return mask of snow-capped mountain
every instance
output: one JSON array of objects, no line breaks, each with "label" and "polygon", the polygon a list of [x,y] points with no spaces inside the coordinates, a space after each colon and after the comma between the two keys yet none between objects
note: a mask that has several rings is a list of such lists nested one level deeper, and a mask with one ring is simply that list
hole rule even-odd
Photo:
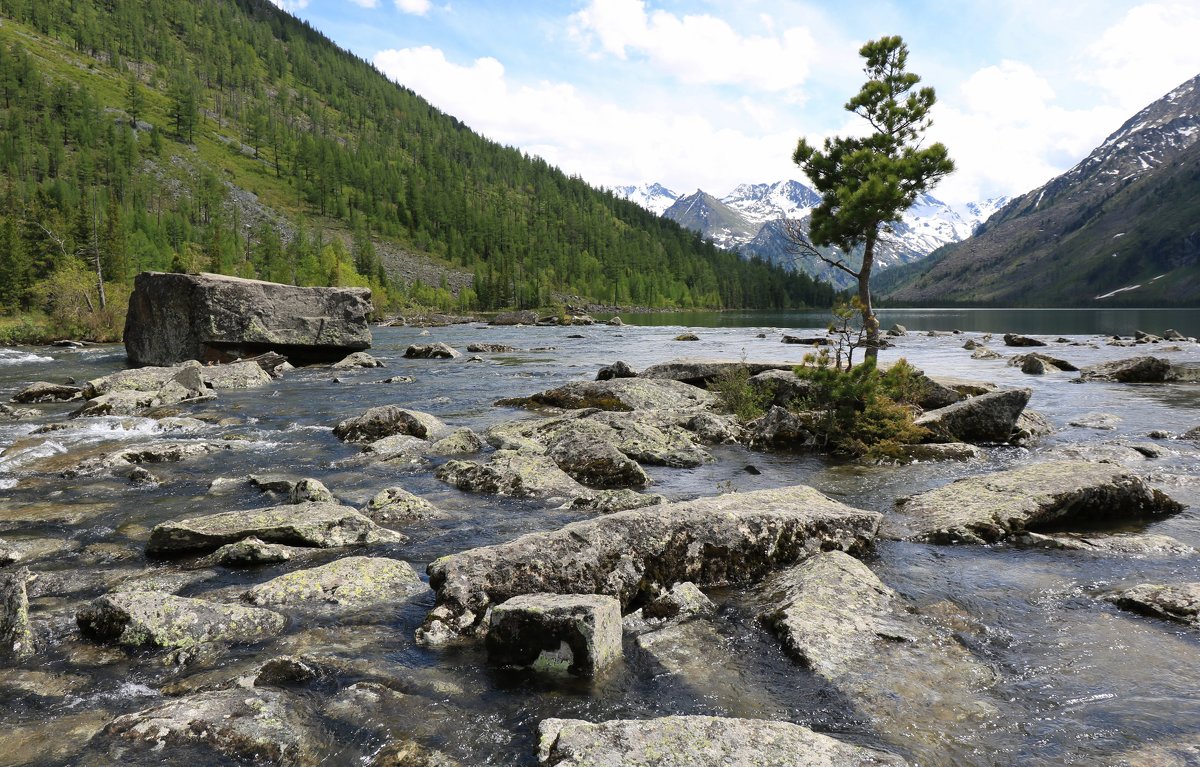
[{"label": "snow-capped mountain", "polygon": [[[618,187],[615,193],[701,234],[723,248],[740,250],[745,255],[804,269],[841,281],[842,275],[825,273],[822,269],[794,258],[784,232],[783,222],[805,220],[821,199],[819,194],[798,180],[785,180],[772,183],[741,184],[720,199],[700,189],[689,195],[679,196],[657,183]],[[968,238],[982,222],[1005,203],[1004,197],[971,204],[956,209],[926,193],[921,196],[889,234],[877,253],[877,267],[883,268],[919,260],[943,245]]]},{"label": "snow-capped mountain", "polygon": [[646,183],[634,186],[617,186],[613,191],[617,196],[629,200],[654,213],[661,216],[679,198],[678,194],[658,183]]},{"label": "snow-capped mountain", "polygon": [[1200,296],[1200,99],[1199,74],[1133,115],[1085,158],[1064,173],[1006,203],[967,239],[943,250],[917,268],[892,275],[897,282],[889,295],[904,302],[927,303],[948,301],[1033,306],[1127,305],[1140,306],[1177,305],[1194,306]]}]

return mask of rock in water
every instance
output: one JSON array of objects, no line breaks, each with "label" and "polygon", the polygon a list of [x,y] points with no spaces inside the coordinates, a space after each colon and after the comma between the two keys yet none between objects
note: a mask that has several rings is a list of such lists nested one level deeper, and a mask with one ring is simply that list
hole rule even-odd
[{"label": "rock in water", "polygon": [[82,633],[93,639],[132,647],[175,648],[188,648],[200,643],[212,642],[231,643],[252,643],[277,635],[283,631],[287,621],[282,615],[266,609],[222,604],[151,591],[106,594],[79,610],[76,620]]},{"label": "rock in water", "polygon": [[29,607],[28,602],[27,585],[37,578],[27,567],[21,567],[14,572],[0,575],[0,661],[10,658],[23,659],[31,657],[34,653],[34,645],[28,611]]},{"label": "rock in water", "polygon": [[124,336],[127,353],[133,365],[170,365],[189,359],[224,362],[269,351],[281,352],[293,363],[337,362],[350,353],[371,347],[371,336],[366,316],[372,309],[369,290],[358,288],[306,288],[211,274],[174,274],[147,272],[137,276],[127,315]]},{"label": "rock in water", "polygon": [[785,722],[704,716],[670,716],[646,720],[614,720],[595,724],[574,719],[547,719],[540,722],[538,757],[541,767],[604,767],[622,765],[630,767],[723,767],[727,765],[754,765],[758,767],[900,767],[906,763],[901,758],[885,752],[846,743],[795,724]]},{"label": "rock in water", "polygon": [[1151,488],[1137,475],[1119,466],[1081,461],[1054,461],[958,480],[940,488],[922,493],[903,503],[900,518],[889,516],[890,535],[931,543],[992,543],[1015,533],[1074,522],[1090,527],[1097,521],[1110,520],[1115,523],[1181,511],[1181,505],[1160,491]]},{"label": "rock in water", "polygon": [[915,425],[927,429],[931,435],[927,442],[1003,443],[1009,440],[1016,428],[1018,420],[1032,394],[1031,389],[1016,389],[992,392],[973,397],[951,405],[926,412],[915,420]]},{"label": "rock in water", "polygon": [[[923,756],[917,763],[937,763],[946,739],[958,741],[997,715],[997,705],[984,692],[995,680],[994,674],[951,637],[951,632],[913,614],[910,603],[878,579],[866,565],[843,552],[822,552],[791,568],[772,575],[755,590],[769,607],[759,617],[778,635],[786,652],[853,702],[856,711],[869,718],[874,729],[890,741]],[[904,711],[897,711],[897,700],[905,700]]]},{"label": "rock in water", "polygon": [[625,608],[640,597],[654,596],[684,580],[703,586],[751,582],[780,567],[788,566],[820,550],[841,549],[859,551],[871,545],[882,516],[846,506],[804,485],[786,488],[729,494],[623,512],[570,524],[556,531],[528,534],[506,543],[474,549],[441,558],[429,565],[430,584],[437,592],[437,605],[417,634],[420,641],[435,644],[475,631],[489,607],[524,593],[606,594],[617,597]]},{"label": "rock in water", "polygon": [[1142,584],[1108,596],[1107,599],[1120,607],[1156,617],[1187,623],[1196,628],[1200,628],[1200,581],[1170,585]]},{"label": "rock in water", "polygon": [[489,661],[502,666],[528,668],[553,674],[564,673],[588,677],[596,676],[622,656],[622,628],[620,604],[614,597],[598,595],[527,594],[514,597],[493,609],[487,641]]},{"label": "rock in water", "polygon": [[351,607],[390,601],[401,601],[426,589],[409,563],[389,558],[352,556],[340,559],[323,566],[292,572],[253,587],[242,596],[246,601],[257,606],[276,606],[314,604],[336,605]]}]

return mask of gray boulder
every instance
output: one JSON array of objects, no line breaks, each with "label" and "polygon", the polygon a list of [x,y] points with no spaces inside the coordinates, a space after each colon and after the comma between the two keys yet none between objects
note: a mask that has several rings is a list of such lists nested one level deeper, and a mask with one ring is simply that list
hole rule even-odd
[{"label": "gray boulder", "polygon": [[1042,373],[1048,370],[1057,371],[1077,372],[1079,368],[1066,360],[1035,352],[1016,355],[1008,360],[1008,366],[1021,367],[1023,372],[1029,373],[1031,371],[1025,369],[1027,365],[1040,364]]},{"label": "gray boulder", "polygon": [[28,385],[12,397],[11,401],[22,404],[29,404],[47,402],[69,401],[81,396],[81,387],[63,384],[57,384],[41,381],[37,381]]},{"label": "gray boulder", "polygon": [[363,447],[363,454],[374,460],[406,464],[426,464],[432,445],[426,440],[405,434],[395,434],[371,442]]},{"label": "gray boulder", "polygon": [[0,662],[10,659],[20,660],[29,658],[35,653],[34,638],[30,622],[27,586],[38,577],[26,567],[21,567],[12,572],[0,573]]},{"label": "gray boulder", "polygon": [[744,370],[748,375],[753,376],[768,370],[791,370],[795,364],[776,362],[752,362],[746,361],[682,358],[652,365],[647,368],[641,373],[641,377],[645,378],[677,381],[700,387],[706,387],[722,375],[726,375],[733,371]]},{"label": "gray boulder", "polygon": [[[997,716],[997,707],[983,693],[995,680],[994,674],[980,663],[944,629],[915,615],[910,604],[876,577],[865,564],[840,551],[821,552],[796,566],[772,575],[756,588],[756,597],[768,607],[759,617],[778,636],[787,654],[838,690],[887,739],[921,756],[919,763],[935,763],[947,738],[960,739]],[[907,701],[903,713],[896,710],[897,699]]]},{"label": "gray boulder", "polygon": [[483,353],[510,353],[518,351],[516,348],[505,344],[485,343],[474,343],[467,346],[467,351],[472,354]]},{"label": "gray boulder", "polygon": [[657,505],[667,502],[663,496],[655,494],[645,494],[628,488],[611,490],[593,490],[590,496],[575,498],[570,505],[571,509],[605,514]]},{"label": "gray boulder", "polygon": [[362,368],[380,368],[384,366],[382,362],[365,352],[353,352],[332,365],[331,368],[335,370],[344,370]]},{"label": "gray boulder", "polygon": [[1000,359],[1004,356],[984,346],[980,345],[975,348],[971,355],[972,359],[981,360],[987,360]]},{"label": "gray boulder", "polygon": [[228,442],[206,442],[162,441],[124,448],[111,452],[85,459],[74,466],[62,471],[63,477],[92,476],[105,473],[126,474],[134,467],[154,464],[177,463],[192,458],[233,449],[233,444]]},{"label": "gray boulder", "polygon": [[282,353],[295,365],[338,361],[348,353],[371,347],[371,336],[367,318],[372,309],[369,290],[360,288],[308,288],[209,274],[170,274],[149,272],[138,275],[131,295],[124,333],[125,348],[133,365],[169,365],[188,359],[223,362],[271,351]]},{"label": "gray boulder", "polygon": [[1083,551],[1097,554],[1136,557],[1175,557],[1194,556],[1198,550],[1169,536],[1154,534],[1135,534],[1087,535],[1076,533],[1045,534],[1027,532],[1013,535],[1009,540],[1020,546],[1058,550]]},{"label": "gray boulder", "polygon": [[15,408],[6,404],[0,403],[0,421],[16,421],[37,418],[43,414],[38,410],[30,408]]},{"label": "gray boulder", "polygon": [[213,563],[233,568],[242,567],[252,567],[289,561],[294,553],[291,546],[267,543],[256,537],[251,536],[240,541],[222,546],[216,550],[212,556]]},{"label": "gray boulder", "polygon": [[967,399],[952,405],[927,412],[915,419],[915,425],[927,429],[930,434],[928,442],[1004,443],[1008,441],[1014,432],[1019,417],[1033,393],[1029,388],[992,392]]},{"label": "gray boulder", "polygon": [[1080,370],[1080,381],[1111,381],[1125,383],[1162,383],[1170,380],[1172,365],[1168,359],[1148,356],[1141,356],[1087,366]]},{"label": "gray boulder", "polygon": [[634,370],[626,363],[622,361],[618,361],[610,365],[604,367],[599,370],[596,377],[597,381],[610,380],[616,378],[628,378],[637,377],[638,373]]},{"label": "gray boulder", "polygon": [[287,621],[283,616],[269,610],[217,603],[152,591],[129,591],[104,595],[78,610],[76,619],[81,632],[90,639],[133,647],[146,647],[166,649],[189,649],[198,644],[214,642],[236,644],[257,642],[282,633]]},{"label": "gray boulder", "polygon": [[751,389],[755,394],[771,404],[786,408],[804,400],[808,396],[811,386],[809,382],[798,377],[792,369],[769,369],[751,376],[748,383]]},{"label": "gray boulder", "polygon": [[376,522],[401,525],[444,516],[444,514],[428,501],[400,487],[390,487],[378,493],[362,508],[361,513]]},{"label": "gray boulder", "polygon": [[486,643],[490,662],[499,666],[527,668],[546,673],[592,677],[598,675],[622,657],[622,628],[620,602],[611,596],[579,594],[535,594],[517,595],[492,609]]},{"label": "gray boulder", "polygon": [[653,597],[681,581],[691,581],[699,586],[749,582],[822,549],[838,548],[859,551],[870,545],[880,523],[880,515],[843,505],[806,486],[730,494],[622,512],[573,523],[553,532],[527,534],[512,541],[443,557],[429,565],[430,584],[437,592],[437,605],[417,634],[421,641],[439,643],[474,631],[489,607],[518,595],[535,592],[605,594],[617,597],[625,607],[641,596]]},{"label": "gray boulder", "polygon": [[1121,608],[1160,618],[1188,624],[1195,628],[1200,628],[1200,581],[1170,585],[1141,584],[1105,597]]},{"label": "gray boulder", "polygon": [[337,605],[341,607],[356,607],[372,603],[403,600],[427,589],[409,563],[389,558],[352,556],[340,559],[323,566],[291,572],[250,588],[242,597],[245,601],[258,606],[279,606],[309,604]]},{"label": "gray boulder", "polygon": [[548,446],[546,455],[561,469],[577,481],[590,487],[601,488],[643,487],[649,482],[649,478],[639,464],[629,458],[611,443],[593,434],[567,432]]},{"label": "gray boulder", "polygon": [[[270,373],[255,361],[240,361],[227,364],[205,366],[200,370],[205,384],[212,389],[225,390],[257,388],[269,384],[273,379]],[[274,369],[279,370],[277,365]]]},{"label": "gray boulder", "polygon": [[1178,512],[1183,507],[1162,492],[1151,488],[1138,476],[1119,466],[1079,461],[1053,461],[958,480],[940,488],[917,495],[900,504],[901,515],[889,517],[889,534],[911,540],[939,543],[992,543],[1015,533],[1038,529],[1051,524],[1059,526],[1073,522],[1090,526],[1103,520],[1116,524]]},{"label": "gray boulder", "polygon": [[332,503],[336,501],[330,490],[318,480],[311,478],[304,478],[297,481],[291,488],[288,495],[289,502],[293,504],[306,503]]},{"label": "gray boulder", "polygon": [[794,450],[814,447],[817,439],[809,427],[809,422],[802,416],[778,405],[772,405],[765,414],[747,424],[746,429],[749,445],[754,448],[790,449]]},{"label": "gray boulder", "polygon": [[393,435],[408,435],[423,439],[436,439],[450,432],[449,427],[439,419],[429,414],[404,408],[394,405],[386,405],[371,408],[358,416],[341,421],[333,429],[334,436],[343,441],[363,443],[375,441]]},{"label": "gray boulder", "polygon": [[472,430],[464,427],[455,430],[445,436],[438,439],[428,447],[427,454],[433,456],[446,456],[470,454],[476,453],[482,450],[485,442]]},{"label": "gray boulder", "polygon": [[545,456],[508,450],[496,450],[485,464],[473,461],[451,460],[439,467],[435,473],[436,478],[466,492],[501,495],[519,498],[573,498],[590,496],[589,491]]},{"label": "gray boulder", "polygon": [[1046,343],[1038,339],[1026,336],[1009,333],[1003,335],[1003,341],[1006,346],[1015,347],[1031,347],[1046,346]]},{"label": "gray boulder", "polygon": [[544,719],[539,725],[538,760],[542,767],[725,767],[732,765],[762,767],[898,767],[907,764],[901,758],[885,752],[844,742],[799,725],[785,722],[705,716],[670,716],[645,720],[613,720],[597,723],[568,719]]},{"label": "gray boulder", "polygon": [[254,536],[264,541],[297,546],[323,548],[398,542],[405,540],[404,536],[381,527],[351,508],[331,503],[309,503],[297,505],[285,505],[245,511],[234,511],[162,523],[154,527],[146,547],[147,556],[167,556],[215,550],[221,546]]},{"label": "gray boulder", "polygon": [[200,692],[184,697],[165,700],[143,710],[117,717],[105,729],[106,735],[167,753],[182,747],[201,746],[239,763],[309,766],[320,763],[321,742],[303,713],[302,703],[290,693],[275,689],[231,689]]},{"label": "gray boulder", "polygon": [[461,356],[461,353],[446,344],[441,342],[430,344],[416,344],[408,346],[404,354],[404,358],[417,359],[455,359]]},{"label": "gray boulder", "polygon": [[650,409],[680,409],[711,405],[715,396],[702,389],[673,380],[647,378],[644,373],[637,378],[618,378],[602,381],[575,382],[527,397],[500,401],[495,404],[510,406],[546,406],[568,409],[596,408],[609,411],[632,411]]}]

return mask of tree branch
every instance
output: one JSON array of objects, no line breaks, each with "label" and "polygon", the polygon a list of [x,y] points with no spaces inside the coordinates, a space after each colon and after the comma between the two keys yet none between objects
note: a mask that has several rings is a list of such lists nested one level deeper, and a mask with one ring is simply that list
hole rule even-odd
[{"label": "tree branch", "polygon": [[801,258],[806,257],[816,258],[829,266],[840,270],[853,277],[857,278],[859,274],[839,259],[829,257],[816,248],[802,230],[801,224],[797,221],[785,221],[785,235],[794,248],[794,253]]}]

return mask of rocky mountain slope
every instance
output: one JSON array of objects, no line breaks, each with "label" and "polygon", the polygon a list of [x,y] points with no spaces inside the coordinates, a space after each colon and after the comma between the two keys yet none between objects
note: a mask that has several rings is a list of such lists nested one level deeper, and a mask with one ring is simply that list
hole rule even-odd
[{"label": "rocky mountain slope", "polygon": [[888,292],[893,299],[913,303],[979,303],[1043,306],[1078,306],[1192,304],[1200,298],[1200,79],[1197,75],[1136,114],[1072,169],[1009,203],[970,239],[944,248],[919,267],[898,275],[899,283]]},{"label": "rocky mountain slope", "polygon": [[[806,228],[809,213],[820,201],[820,195],[799,181],[786,180],[770,184],[741,184],[724,197],[718,198],[701,190],[682,197],[658,183],[616,188],[615,193],[701,234],[722,248],[739,250],[743,255],[814,275],[842,287],[849,287],[848,275],[808,259],[798,259],[786,235],[785,221],[797,221]],[[957,210],[930,195],[922,195],[878,250],[877,265],[880,269],[919,261],[943,245],[969,237],[974,229],[1005,202],[1003,198],[969,205]]]}]

